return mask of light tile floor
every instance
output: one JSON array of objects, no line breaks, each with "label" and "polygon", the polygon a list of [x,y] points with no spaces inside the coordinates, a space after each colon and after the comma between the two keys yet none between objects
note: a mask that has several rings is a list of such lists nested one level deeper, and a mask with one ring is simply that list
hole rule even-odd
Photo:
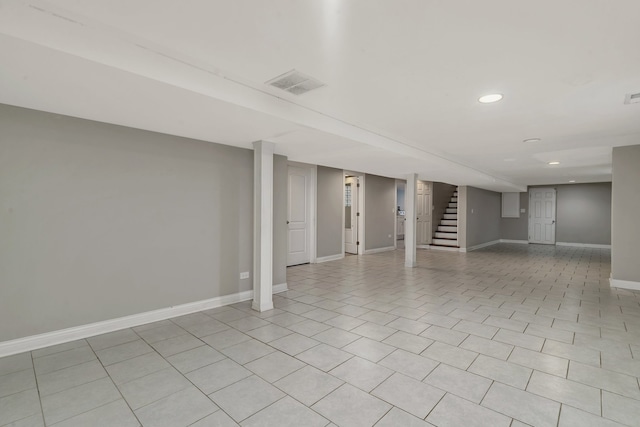
[{"label": "light tile floor", "polygon": [[274,297],[276,309],[263,313],[251,311],[249,301],[0,359],[0,426],[220,426],[416,426],[640,426],[640,293],[609,288],[610,258],[609,250],[501,244],[466,254],[434,251],[418,251],[418,268],[404,268],[402,251],[356,257],[320,264],[288,268],[289,291]]}]

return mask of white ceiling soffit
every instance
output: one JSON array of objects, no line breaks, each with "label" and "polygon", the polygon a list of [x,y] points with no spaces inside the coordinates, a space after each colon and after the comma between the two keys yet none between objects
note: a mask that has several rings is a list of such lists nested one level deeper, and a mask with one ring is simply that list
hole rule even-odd
[{"label": "white ceiling soffit", "polygon": [[[0,0],[0,33],[51,49],[49,54],[16,64],[3,57],[0,72],[35,76],[58,62],[72,64],[64,53],[94,63],[85,67],[90,74],[42,77],[42,93],[34,91],[27,81],[0,93],[0,101],[38,109],[41,103],[54,112],[81,110],[87,118],[243,146],[251,143],[243,138],[255,135],[278,142],[280,152],[296,160],[395,176],[418,171],[421,177],[491,189],[523,189],[525,184],[563,182],[570,174],[580,182],[610,180],[610,161],[590,151],[640,143],[640,104],[624,104],[625,95],[640,92],[639,26],[634,23],[640,11],[639,1],[596,2],[543,0],[529,4],[503,0],[438,2],[429,0],[394,0],[301,2],[293,0],[186,0],[182,2],[159,0],[92,2],[81,0],[30,1]],[[327,85],[298,97],[263,83],[295,67]],[[122,91],[142,99],[130,100],[140,109],[139,116],[121,117],[117,111],[122,102],[110,96],[111,84],[102,84],[97,75],[122,83]],[[77,95],[39,100],[56,83],[94,88],[90,100]],[[566,160],[554,169],[548,168],[541,154],[570,152],[575,165]],[[162,124],[163,114],[153,101],[180,105],[173,120]],[[505,99],[496,104],[478,105],[478,96],[493,92],[504,93]],[[219,125],[228,115],[252,130]],[[5,45],[10,51],[23,48],[18,39],[6,38]],[[212,108],[219,120],[207,120],[203,108]],[[341,155],[315,149],[318,145],[340,151]],[[542,141],[526,145],[521,140],[538,136]],[[155,91],[145,99],[143,87]]]},{"label": "white ceiling soffit", "polygon": [[[436,163],[449,169],[461,184],[472,182],[479,187],[522,190],[523,186],[449,159],[443,154],[435,154],[414,146],[409,141],[389,137],[343,121],[275,96],[258,85],[225,75],[214,66],[156,45],[152,42],[115,29],[44,1],[33,1],[28,4],[20,1],[5,1],[0,19],[0,31],[7,35],[139,76],[209,97],[219,101],[288,121],[294,129],[302,126],[353,141],[382,150],[386,153],[399,155],[399,159],[412,159],[421,163]],[[166,122],[150,128],[148,123],[137,123],[136,115],[129,116],[126,122],[105,119],[104,111],[109,109],[102,105],[94,110],[83,104],[81,117],[184,136],[179,130],[168,130]],[[6,99],[7,80],[0,101],[30,108],[40,108],[43,101],[32,95],[25,100],[14,90],[13,99]],[[369,173],[380,173],[380,169],[363,162],[361,153],[355,152],[352,159],[346,158],[341,161]],[[58,97],[43,110],[67,114],[70,97]],[[78,71],[66,70],[72,73],[74,82],[83,81],[96,85],[102,84],[93,73],[80,78]],[[399,164],[394,168],[388,168],[391,176],[399,177],[407,173],[406,165]],[[31,84],[25,79],[22,89],[27,93]],[[24,55],[23,46],[4,51],[20,50]],[[56,64],[57,57],[43,63]],[[214,142],[226,142],[219,139],[202,138]],[[273,139],[272,135],[266,134],[260,139]],[[310,162],[319,163],[317,159],[309,159]],[[292,155],[292,160],[303,160]],[[234,138],[226,138],[233,144]]]}]

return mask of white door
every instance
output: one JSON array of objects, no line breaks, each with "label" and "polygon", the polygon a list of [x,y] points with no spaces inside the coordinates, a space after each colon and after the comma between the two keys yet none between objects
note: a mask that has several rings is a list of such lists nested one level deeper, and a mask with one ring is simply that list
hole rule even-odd
[{"label": "white door", "polygon": [[344,230],[345,236],[345,253],[358,254],[358,191],[359,189],[357,177],[345,177],[344,198],[345,220]]},{"label": "white door", "polygon": [[306,263],[310,263],[310,235],[311,219],[309,197],[310,197],[311,175],[310,169],[303,168],[292,166],[288,166],[288,247],[287,264],[288,266]]},{"label": "white door", "polygon": [[417,183],[416,214],[417,218],[416,229],[416,244],[420,245],[431,244],[432,227],[432,202],[431,183],[419,181]]},{"label": "white door", "polygon": [[530,200],[529,207],[529,242],[543,244],[555,244],[556,199],[556,190],[552,188],[534,188],[529,191]]}]

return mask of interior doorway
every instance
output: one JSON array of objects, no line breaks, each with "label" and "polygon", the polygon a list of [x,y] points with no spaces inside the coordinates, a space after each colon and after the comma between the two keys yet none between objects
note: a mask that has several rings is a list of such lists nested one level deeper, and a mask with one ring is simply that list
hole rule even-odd
[{"label": "interior doorway", "polygon": [[344,233],[343,237],[344,241],[344,250],[345,254],[362,254],[364,251],[364,175],[355,173],[345,172],[343,201],[344,213]]},{"label": "interior doorway", "polygon": [[417,181],[416,207],[416,244],[420,246],[430,245],[432,242],[432,187],[433,187],[431,182],[421,181]]},{"label": "interior doorway", "polygon": [[529,191],[529,242],[531,243],[555,245],[556,241],[555,235],[556,233],[556,188],[531,188]]},{"label": "interior doorway", "polygon": [[287,266],[315,262],[315,230],[313,226],[315,215],[315,168],[309,165],[290,163],[288,167],[287,233]]}]

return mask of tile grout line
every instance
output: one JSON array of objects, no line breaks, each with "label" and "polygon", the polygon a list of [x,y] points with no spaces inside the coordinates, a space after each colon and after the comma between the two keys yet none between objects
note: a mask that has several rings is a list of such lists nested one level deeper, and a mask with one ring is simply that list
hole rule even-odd
[{"label": "tile grout line", "polygon": [[40,414],[42,418],[43,424],[46,425],[46,421],[44,417],[44,412],[42,404],[42,397],[40,393],[40,388],[38,380],[38,376],[36,375],[35,368],[35,363],[33,353],[33,351],[32,351],[28,353],[30,353],[33,372],[34,378],[36,385],[36,389],[38,397],[40,410]]},{"label": "tile grout line", "polygon": [[[138,424],[142,426],[142,422],[140,421],[135,413],[129,404],[129,403],[124,397],[121,392],[119,388],[115,383],[115,382],[106,368],[99,359],[96,353],[90,345],[89,343],[88,343],[96,358],[106,373],[112,384],[116,389],[121,398],[127,406],[138,423]],[[108,402],[111,403],[113,402]]]}]

